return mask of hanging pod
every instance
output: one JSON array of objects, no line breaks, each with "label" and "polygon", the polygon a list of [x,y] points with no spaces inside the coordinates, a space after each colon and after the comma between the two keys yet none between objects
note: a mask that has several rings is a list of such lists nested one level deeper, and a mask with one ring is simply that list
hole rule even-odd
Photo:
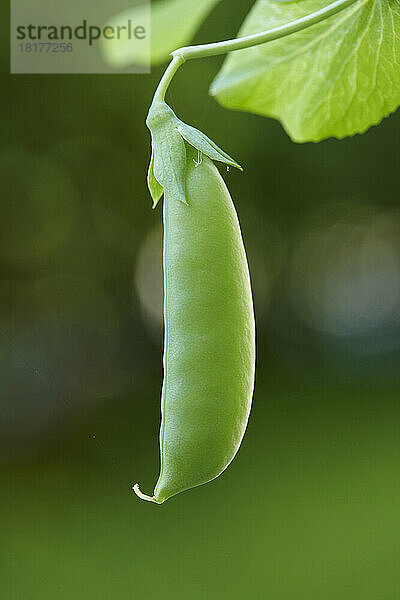
[{"label": "hanging pod", "polygon": [[201,132],[179,121],[170,108],[163,105],[154,119],[148,119],[153,139],[153,151],[149,174],[149,185],[155,205],[164,193],[163,209],[164,231],[163,259],[164,263],[164,313],[165,329],[164,352],[164,376],[161,404],[160,452],[161,462],[160,474],[152,496],[143,495],[137,484],[133,489],[141,498],[161,504],[170,497],[214,479],[225,470],[237,452],[247,425],[253,393],[255,362],[255,325],[249,272],[238,219],[228,190],[212,159],[241,168]]}]

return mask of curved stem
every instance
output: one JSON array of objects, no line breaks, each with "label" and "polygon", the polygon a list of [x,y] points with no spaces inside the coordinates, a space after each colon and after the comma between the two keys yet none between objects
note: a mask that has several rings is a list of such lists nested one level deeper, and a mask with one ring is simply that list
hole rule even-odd
[{"label": "curved stem", "polygon": [[159,83],[155,93],[153,101],[164,101],[166,92],[174,76],[179,68],[185,61],[182,57],[178,56],[174,56],[172,60]]},{"label": "curved stem", "polygon": [[336,1],[315,12],[288,23],[263,32],[236,39],[220,42],[201,45],[184,47],[173,52],[172,55],[174,58],[179,56],[186,60],[197,58],[201,58],[226,54],[230,52],[255,46],[287,36],[300,31],[326,19],[338,13],[353,4],[359,0],[336,0]]},{"label": "curved stem", "polygon": [[178,49],[171,53],[173,58],[165,72],[158,86],[154,97],[154,101],[164,101],[167,90],[174,76],[181,65],[188,60],[221,55],[234,51],[249,48],[282,38],[305,29],[334,15],[361,0],[336,0],[336,1],[317,11],[286,24],[255,34],[240,38],[213,43],[195,46],[189,46]]}]

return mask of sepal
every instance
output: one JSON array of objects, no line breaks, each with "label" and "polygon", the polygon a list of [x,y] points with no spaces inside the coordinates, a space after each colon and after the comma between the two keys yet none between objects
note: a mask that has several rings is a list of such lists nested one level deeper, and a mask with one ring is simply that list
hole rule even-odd
[{"label": "sepal", "polygon": [[178,130],[183,138],[192,146],[213,160],[221,162],[243,171],[242,167],[231,157],[220,148],[209,138],[201,131],[181,121],[178,126]]},{"label": "sepal", "polygon": [[153,209],[156,207],[164,192],[164,189],[155,177],[154,172],[154,150],[152,147],[152,151],[151,160],[149,166],[147,180],[148,187],[153,201]]},{"label": "sepal", "polygon": [[186,191],[186,170],[187,162],[186,147],[187,143],[212,160],[222,162],[228,165],[242,170],[241,166],[203,133],[199,130],[181,121],[164,101],[154,101],[150,108],[146,122],[152,136],[152,155],[149,167],[147,180],[149,189],[153,200],[153,208],[155,208],[163,194],[176,198],[187,206]]}]

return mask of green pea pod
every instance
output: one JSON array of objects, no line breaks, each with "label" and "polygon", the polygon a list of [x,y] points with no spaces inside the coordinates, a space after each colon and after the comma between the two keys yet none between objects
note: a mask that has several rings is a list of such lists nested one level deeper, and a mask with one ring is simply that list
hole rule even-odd
[{"label": "green pea pod", "polygon": [[185,203],[181,199],[181,184],[174,193],[174,188],[165,188],[163,212],[164,217],[164,318],[165,322],[164,377],[162,396],[162,419],[160,437],[161,471],[153,496],[142,495],[137,484],[134,489],[141,498],[160,504],[176,494],[214,479],[226,469],[238,450],[247,425],[253,392],[255,361],[255,328],[250,278],[238,219],[228,190],[218,170],[210,159],[185,143],[186,156]]}]

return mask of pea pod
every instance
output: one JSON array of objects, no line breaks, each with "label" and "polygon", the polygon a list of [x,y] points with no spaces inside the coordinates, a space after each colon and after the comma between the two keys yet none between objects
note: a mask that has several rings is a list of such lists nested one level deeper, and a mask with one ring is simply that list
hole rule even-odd
[{"label": "pea pod", "polygon": [[160,436],[161,471],[152,497],[142,494],[136,484],[134,490],[141,498],[161,504],[169,498],[183,491],[203,484],[215,478],[225,470],[237,452],[246,428],[252,400],[255,362],[255,329],[249,272],[238,220],[229,192],[218,170],[212,161],[185,142],[186,170],[184,186],[186,203],[182,202],[178,192],[166,190],[163,205],[164,235],[164,309],[165,331],[164,358],[164,379],[162,393],[162,419]]}]

